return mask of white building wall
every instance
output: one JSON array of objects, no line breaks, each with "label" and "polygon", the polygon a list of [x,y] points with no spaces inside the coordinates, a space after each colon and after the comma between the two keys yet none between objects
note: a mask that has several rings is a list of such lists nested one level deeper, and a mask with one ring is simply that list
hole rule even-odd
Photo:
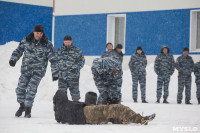
[{"label": "white building wall", "polygon": [[0,0],[0,1],[11,2],[24,4],[37,5],[42,6],[53,7],[53,0]]},{"label": "white building wall", "polygon": [[56,16],[61,15],[71,15],[86,14],[90,14],[109,13],[130,12],[141,11],[148,11],[161,10],[180,9],[195,8],[199,8],[200,6],[200,0],[55,0],[55,14]]}]

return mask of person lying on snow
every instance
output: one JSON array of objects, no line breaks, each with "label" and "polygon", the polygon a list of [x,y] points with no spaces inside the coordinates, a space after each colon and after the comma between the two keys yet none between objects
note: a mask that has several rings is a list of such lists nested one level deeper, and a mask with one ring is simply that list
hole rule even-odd
[{"label": "person lying on snow", "polygon": [[54,96],[53,99],[54,109],[55,115],[55,119],[58,123],[79,124],[106,124],[110,122],[114,124],[124,124],[135,123],[139,123],[143,125],[147,125],[149,121],[153,120],[155,118],[155,114],[149,115],[151,116],[146,116],[144,117],[139,114],[136,113],[128,107],[121,104],[112,104],[112,101],[109,102],[111,103],[96,105],[97,98],[97,94],[93,92],[90,92],[86,93],[85,100],[85,104],[84,102],[72,101],[68,100],[68,98],[66,94],[60,90],[58,90]]}]

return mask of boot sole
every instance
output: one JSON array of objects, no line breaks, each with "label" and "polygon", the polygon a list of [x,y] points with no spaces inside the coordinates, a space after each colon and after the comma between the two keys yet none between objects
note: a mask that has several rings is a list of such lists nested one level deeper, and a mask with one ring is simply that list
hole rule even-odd
[{"label": "boot sole", "polygon": [[15,117],[19,117],[22,116],[22,115],[24,111],[24,109],[20,115],[16,115],[15,113]]},{"label": "boot sole", "polygon": [[26,118],[31,118],[31,116],[27,115],[28,116],[23,116]]}]

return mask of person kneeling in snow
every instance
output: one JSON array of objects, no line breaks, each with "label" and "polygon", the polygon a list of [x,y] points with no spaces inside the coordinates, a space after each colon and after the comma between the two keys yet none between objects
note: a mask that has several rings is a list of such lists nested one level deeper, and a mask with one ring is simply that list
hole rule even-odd
[{"label": "person kneeling in snow", "polygon": [[98,58],[94,59],[91,69],[93,74],[93,78],[98,90],[100,94],[99,95],[97,104],[106,104],[110,102],[117,104],[120,104],[121,102],[121,94],[122,76],[122,72],[121,63],[117,60],[111,57],[106,57],[104,58]]},{"label": "person kneeling in snow", "polygon": [[114,124],[121,124],[138,123],[142,124],[147,125],[149,121],[153,120],[155,118],[155,114],[149,115],[151,116],[146,116],[144,117],[139,114],[136,113],[128,107],[121,104],[109,104],[105,105],[101,104],[102,105],[96,105],[97,95],[96,93],[92,92],[90,92],[86,93],[85,99],[85,103],[83,102],[74,101],[70,101],[65,93],[59,90],[58,90],[54,96],[53,99],[54,108],[55,114],[55,118],[58,123],[79,124],[106,124],[110,122]]}]

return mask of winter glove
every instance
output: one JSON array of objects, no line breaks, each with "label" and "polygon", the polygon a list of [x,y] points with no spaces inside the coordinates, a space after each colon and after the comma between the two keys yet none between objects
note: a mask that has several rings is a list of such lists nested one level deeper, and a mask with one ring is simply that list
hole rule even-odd
[{"label": "winter glove", "polygon": [[9,62],[10,66],[14,67],[16,63],[15,61],[11,60]]},{"label": "winter glove", "polygon": [[110,103],[111,104],[119,104],[119,99],[115,98],[111,100]]},{"label": "winter glove", "polygon": [[160,74],[159,71],[156,71],[156,74],[159,75]]},{"label": "winter glove", "polygon": [[182,72],[178,72],[178,76],[179,78],[182,74]]},{"label": "winter glove", "polygon": [[173,72],[170,72],[170,76],[174,75],[173,74]]},{"label": "winter glove", "polygon": [[118,76],[119,75],[119,71],[115,70],[114,69],[115,76]]},{"label": "winter glove", "polygon": [[102,102],[102,104],[107,104],[108,106],[111,102],[111,99],[109,98],[105,99],[103,99]]},{"label": "winter glove", "polygon": [[53,81],[59,80],[58,79],[58,77],[53,77]]}]

